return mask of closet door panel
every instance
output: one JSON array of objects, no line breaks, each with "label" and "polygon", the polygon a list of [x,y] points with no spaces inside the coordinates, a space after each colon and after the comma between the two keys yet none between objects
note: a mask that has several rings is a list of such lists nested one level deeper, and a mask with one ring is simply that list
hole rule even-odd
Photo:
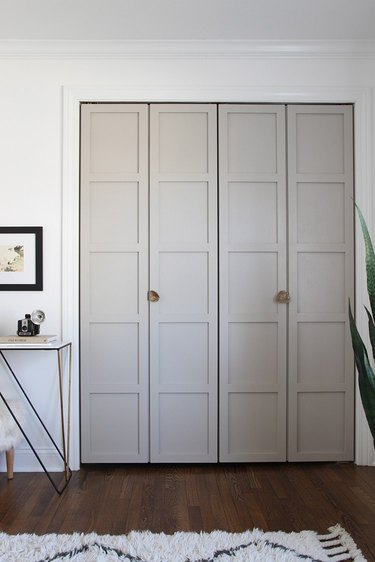
[{"label": "closet door panel", "polygon": [[162,314],[194,314],[204,315],[208,313],[209,281],[209,262],[207,252],[199,251],[189,251],[181,252],[173,251],[165,252],[167,251],[160,252],[159,259],[159,285],[160,293],[164,295],[160,302],[159,309]]},{"label": "closet door panel", "polygon": [[[277,159],[277,137],[275,115],[267,110],[266,106],[245,106],[238,106],[232,105],[229,111],[227,121],[227,155],[228,173],[241,174],[261,174],[276,173],[278,166]],[[257,113],[257,107],[261,110]]]},{"label": "closet door panel", "polygon": [[144,105],[120,104],[82,105],[81,195],[81,386],[82,462],[148,462],[148,306],[146,298],[148,274],[148,107]]},{"label": "closet door panel", "polygon": [[[100,385],[102,381],[104,372],[107,385],[119,385],[124,383],[133,385],[138,383],[139,361],[138,351],[139,349],[139,328],[138,323],[115,323],[103,322],[90,324],[89,342],[90,340],[89,354],[91,358],[91,383]],[[108,361],[108,357],[111,357],[111,361]],[[121,364],[122,368],[118,369]]]},{"label": "closet door panel", "polygon": [[90,397],[89,411],[90,415],[91,439],[91,447],[99,459],[102,455],[105,458],[124,457],[125,454],[130,457],[135,457],[139,456],[139,433],[137,430],[139,423],[139,397],[138,393],[120,393],[115,390],[114,392],[98,393],[92,393]]},{"label": "closet door panel", "polygon": [[298,313],[345,313],[346,304],[345,299],[345,253],[332,251],[328,253],[320,251],[299,251],[297,258],[297,272],[298,288],[296,293]]},{"label": "closet door panel", "polygon": [[207,219],[208,215],[209,191],[208,190],[209,186],[207,182],[179,182],[168,181],[159,183],[159,235],[161,244],[175,242],[186,244],[206,244],[208,241]]},{"label": "closet door panel", "polygon": [[[300,182],[297,187],[298,196],[297,199],[297,238],[300,243],[308,244],[311,243],[343,243],[345,239],[345,201],[346,197],[345,184],[338,182]],[[317,229],[315,219],[319,216],[319,229]]]},{"label": "closet door panel", "polygon": [[124,111],[125,104],[119,105],[109,105],[101,104],[98,109],[88,105],[82,105],[83,113],[90,112],[90,151],[88,166],[91,173],[107,175],[139,173],[139,143],[140,139],[139,120],[139,114],[136,108]]},{"label": "closet door panel", "polygon": [[195,459],[207,458],[209,453],[210,443],[209,412],[210,406],[208,393],[175,391],[177,392],[161,392],[159,398],[159,432],[158,455],[161,457],[173,457],[181,462],[190,458]]},{"label": "closet door panel", "polygon": [[159,338],[160,366],[160,383],[165,384],[207,384],[209,371],[208,369],[209,345],[209,327],[208,323],[198,322],[180,323],[170,322],[165,322],[160,325]]},{"label": "closet door panel", "polygon": [[208,105],[185,105],[151,105],[150,113],[150,288],[160,295],[159,302],[150,302],[150,408],[151,462],[217,462],[217,236],[216,107]]},{"label": "closet door panel", "polygon": [[333,455],[340,457],[345,449],[346,403],[345,392],[324,391],[320,392],[311,391],[307,392],[298,392],[297,401],[297,424],[298,428],[297,439],[298,452],[300,456],[305,455],[309,455],[311,460],[311,451],[318,452],[316,460],[327,460],[323,458],[326,456],[331,460]]},{"label": "closet door panel", "polygon": [[274,301],[274,298],[270,299],[270,295],[274,296],[277,292],[278,252],[250,251],[234,251],[229,252],[228,261],[228,313],[232,315],[241,315],[246,316],[258,313],[263,317],[269,315],[272,317],[277,311],[277,305]]},{"label": "closet door panel", "polygon": [[[267,322],[234,322],[229,324],[228,331],[228,372],[229,384],[241,384],[252,383],[258,385],[268,385],[277,384],[278,376],[278,327],[277,323]],[[253,366],[249,374],[249,365]],[[267,345],[263,344],[267,341]]]},{"label": "closet door panel", "polygon": [[287,290],[286,249],[285,111],[284,106],[221,105],[219,109],[219,183],[220,232],[220,460],[229,462],[274,461],[285,460],[286,446],[286,305],[277,303],[275,297],[279,290]]},{"label": "closet door panel", "polygon": [[250,182],[238,181],[236,182],[228,182],[228,238],[230,243],[235,244],[258,243],[277,243],[277,183],[273,182]]},{"label": "closet door panel", "polygon": [[228,409],[228,417],[229,439],[228,454],[235,457],[248,454],[249,448],[249,442],[259,456],[263,455],[267,458],[271,452],[277,450],[279,437],[278,426],[278,398],[277,393],[265,392],[231,392],[229,396]]},{"label": "closet door panel", "polygon": [[289,344],[289,460],[353,460],[354,364],[351,346],[347,307],[349,297],[353,303],[354,268],[353,253],[353,179],[352,108],[348,106],[288,106],[288,147],[290,271]]},{"label": "closet door panel", "polygon": [[159,132],[158,141],[158,158],[157,165],[159,174],[176,174],[180,176],[186,174],[206,174],[209,169],[209,147],[207,143],[208,137],[208,114],[197,105],[185,105],[177,107],[167,106],[160,110],[157,126]]}]

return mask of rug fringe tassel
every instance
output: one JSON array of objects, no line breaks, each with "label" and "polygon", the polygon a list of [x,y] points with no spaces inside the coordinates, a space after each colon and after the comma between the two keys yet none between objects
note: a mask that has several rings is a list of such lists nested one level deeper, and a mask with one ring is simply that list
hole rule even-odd
[{"label": "rug fringe tassel", "polygon": [[316,535],[325,550],[329,550],[329,554],[330,560],[337,562],[343,562],[347,560],[352,560],[355,562],[367,562],[358,548],[356,544],[349,534],[338,524],[329,528],[330,533],[323,535]]}]

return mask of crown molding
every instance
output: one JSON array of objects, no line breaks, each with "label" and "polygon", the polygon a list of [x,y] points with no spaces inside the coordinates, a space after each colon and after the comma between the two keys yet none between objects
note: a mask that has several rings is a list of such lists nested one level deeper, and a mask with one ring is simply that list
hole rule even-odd
[{"label": "crown molding", "polygon": [[338,41],[334,40],[316,41],[310,40],[294,41],[256,40],[143,40],[136,41],[127,40],[0,40],[0,59],[7,59],[375,59],[375,40]]}]

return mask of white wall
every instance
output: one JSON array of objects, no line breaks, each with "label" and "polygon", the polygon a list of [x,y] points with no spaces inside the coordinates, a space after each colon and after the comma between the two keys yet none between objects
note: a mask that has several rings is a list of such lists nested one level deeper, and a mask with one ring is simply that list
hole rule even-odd
[{"label": "white wall", "polygon": [[[47,317],[41,331],[74,339],[74,395],[72,463],[75,469],[79,466],[78,391],[78,312],[77,307],[78,215],[78,100],[190,101],[309,102],[356,102],[356,196],[371,226],[375,224],[375,215],[372,200],[374,157],[372,131],[375,121],[373,102],[375,91],[375,50],[373,45],[354,46],[357,55],[352,55],[350,45],[324,44],[311,46],[285,45],[258,45],[249,43],[151,44],[108,44],[103,46],[93,43],[5,43],[0,44],[0,153],[1,157],[0,174],[1,197],[0,224],[8,226],[41,225],[44,229],[44,292],[0,292],[0,334],[14,333],[17,320],[36,308],[44,310]],[[27,384],[37,405],[58,440],[58,405],[54,363],[45,356],[35,356],[16,357],[21,377]],[[357,462],[366,464],[374,461],[366,425],[360,413],[357,422]],[[16,454],[16,470],[37,470],[38,466],[25,446]],[[51,469],[55,466],[49,446],[35,428],[34,433],[40,453]],[[360,305],[366,297],[363,272],[358,271],[357,296]],[[8,396],[15,394],[2,371],[0,381]],[[366,331],[366,323],[361,311],[358,322]],[[357,261],[361,270],[363,255],[359,249]]]},{"label": "white wall", "polygon": [[317,0],[311,1],[291,0],[228,0],[190,0],[186,2],[171,0],[105,0],[53,0],[1,0],[0,37],[4,39],[40,39],[151,40],[168,39],[172,40],[257,39],[347,39],[374,39],[375,6],[373,0]]}]

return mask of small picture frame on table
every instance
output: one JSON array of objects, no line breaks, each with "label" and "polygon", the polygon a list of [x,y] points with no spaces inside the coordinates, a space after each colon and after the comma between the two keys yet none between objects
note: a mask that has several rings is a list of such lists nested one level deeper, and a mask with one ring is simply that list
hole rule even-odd
[{"label": "small picture frame on table", "polygon": [[43,291],[43,227],[31,227],[27,226],[21,227],[0,227],[0,291]]}]

